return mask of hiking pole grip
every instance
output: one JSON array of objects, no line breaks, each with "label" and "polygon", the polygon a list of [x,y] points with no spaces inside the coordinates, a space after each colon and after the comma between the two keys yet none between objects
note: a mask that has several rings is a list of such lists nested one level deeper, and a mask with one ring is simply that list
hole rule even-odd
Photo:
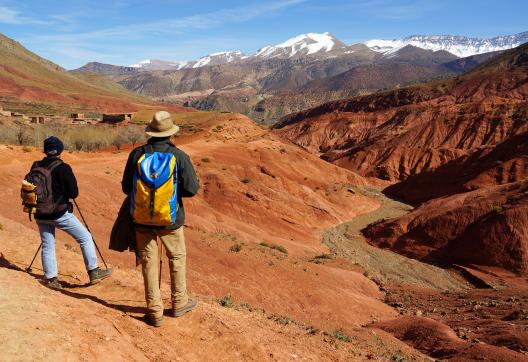
[{"label": "hiking pole grip", "polygon": [[106,269],[108,269],[108,267],[104,258],[102,254],[99,249],[92,232],[91,232],[82,212],[77,203],[75,199],[73,199],[73,203],[74,203],[85,226],[91,236],[95,246],[104,264]]}]

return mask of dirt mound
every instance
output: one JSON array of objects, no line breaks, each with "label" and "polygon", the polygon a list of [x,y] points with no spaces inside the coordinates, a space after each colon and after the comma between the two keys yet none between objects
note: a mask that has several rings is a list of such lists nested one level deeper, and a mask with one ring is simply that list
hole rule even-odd
[{"label": "dirt mound", "polygon": [[524,45],[505,54],[499,60],[490,62],[484,67],[460,77],[326,104],[311,110],[288,116],[275,127],[278,134],[331,162],[367,176],[373,176],[392,181],[401,180],[413,175],[432,171],[454,160],[463,159],[484,147],[494,147],[510,138],[528,132],[528,109],[526,102],[528,95],[528,70],[525,63],[514,61],[528,52],[528,46]]},{"label": "dirt mound", "polygon": [[437,321],[428,318],[407,316],[391,321],[376,323],[372,327],[379,328],[392,334],[399,339],[424,352],[435,358],[447,358],[452,361],[460,361],[475,360],[483,358],[490,361],[528,361],[528,357],[520,353],[515,352],[503,347],[492,346],[476,342],[472,343],[460,339],[453,330],[446,325]]},{"label": "dirt mound", "polygon": [[524,181],[497,186],[494,186],[431,201],[424,204],[410,213],[397,219],[382,221],[371,225],[364,231],[372,244],[397,251],[413,258],[444,263],[468,263],[497,266],[525,275],[528,270],[528,256],[526,252],[528,245],[528,181]]}]

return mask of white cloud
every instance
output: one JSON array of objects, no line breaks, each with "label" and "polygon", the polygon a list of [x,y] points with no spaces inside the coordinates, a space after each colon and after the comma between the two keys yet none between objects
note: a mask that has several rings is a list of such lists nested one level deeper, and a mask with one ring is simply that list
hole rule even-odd
[{"label": "white cloud", "polygon": [[48,22],[22,16],[20,12],[14,9],[4,6],[0,6],[0,23],[15,25],[33,24],[34,25],[45,25],[50,23]]},{"label": "white cloud", "polygon": [[[245,22],[257,18],[275,14],[284,9],[303,3],[309,0],[283,0],[264,3],[260,2],[248,5],[177,18],[171,18],[136,24],[121,25],[85,32],[64,32],[57,34],[50,34],[36,35],[20,40],[38,52],[40,47],[44,49],[44,53],[56,55],[51,57],[57,59],[62,58],[61,64],[67,67],[78,63],[81,58],[85,61],[97,59],[101,60],[125,56],[132,53],[139,43],[145,49],[145,42],[154,37],[171,36],[186,34],[193,30],[208,29],[224,25]],[[197,37],[192,33],[192,37],[187,35],[181,42]],[[63,21],[68,20],[66,15]]]},{"label": "white cloud", "polygon": [[188,16],[180,18],[171,18],[152,22],[137,24],[130,24],[87,32],[37,36],[38,41],[72,41],[76,42],[83,41],[108,40],[111,38],[123,39],[123,37],[132,38],[144,38],[153,35],[182,33],[187,30],[198,29],[206,29],[222,25],[226,23],[243,22],[262,16],[274,13],[285,8],[308,1],[306,0],[287,0],[264,3],[257,3],[246,6],[220,10],[212,12]]}]

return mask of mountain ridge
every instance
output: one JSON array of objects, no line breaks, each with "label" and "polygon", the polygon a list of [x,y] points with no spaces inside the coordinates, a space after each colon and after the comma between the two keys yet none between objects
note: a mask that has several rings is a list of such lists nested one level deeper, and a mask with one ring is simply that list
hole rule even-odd
[{"label": "mountain ridge", "polygon": [[[389,55],[403,48],[409,44],[423,49],[437,51],[441,50],[449,52],[459,57],[466,57],[474,55],[514,48],[528,41],[528,31],[515,34],[499,36],[488,38],[470,37],[458,35],[412,35],[404,38],[386,39],[372,39],[358,43],[348,44],[336,38],[331,32],[319,33],[306,33],[298,35],[276,45],[270,45],[260,48],[253,54],[247,55],[238,50],[217,52],[206,55],[196,60],[175,61],[169,60],[148,59],[128,66],[144,70],[179,70],[189,68],[196,68],[204,66],[243,62],[254,62],[274,58],[288,59],[303,56],[317,56],[322,57],[340,55],[354,52],[353,47],[361,44],[365,45],[370,49],[384,55]],[[218,55],[227,54],[223,59],[218,59]]]}]

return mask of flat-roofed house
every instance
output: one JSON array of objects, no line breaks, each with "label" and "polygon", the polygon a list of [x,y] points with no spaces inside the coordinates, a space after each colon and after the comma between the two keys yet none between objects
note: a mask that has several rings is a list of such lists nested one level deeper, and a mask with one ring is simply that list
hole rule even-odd
[{"label": "flat-roofed house", "polygon": [[111,114],[103,114],[102,119],[102,123],[113,124],[126,124],[131,121],[132,117],[132,113],[113,113]]}]

